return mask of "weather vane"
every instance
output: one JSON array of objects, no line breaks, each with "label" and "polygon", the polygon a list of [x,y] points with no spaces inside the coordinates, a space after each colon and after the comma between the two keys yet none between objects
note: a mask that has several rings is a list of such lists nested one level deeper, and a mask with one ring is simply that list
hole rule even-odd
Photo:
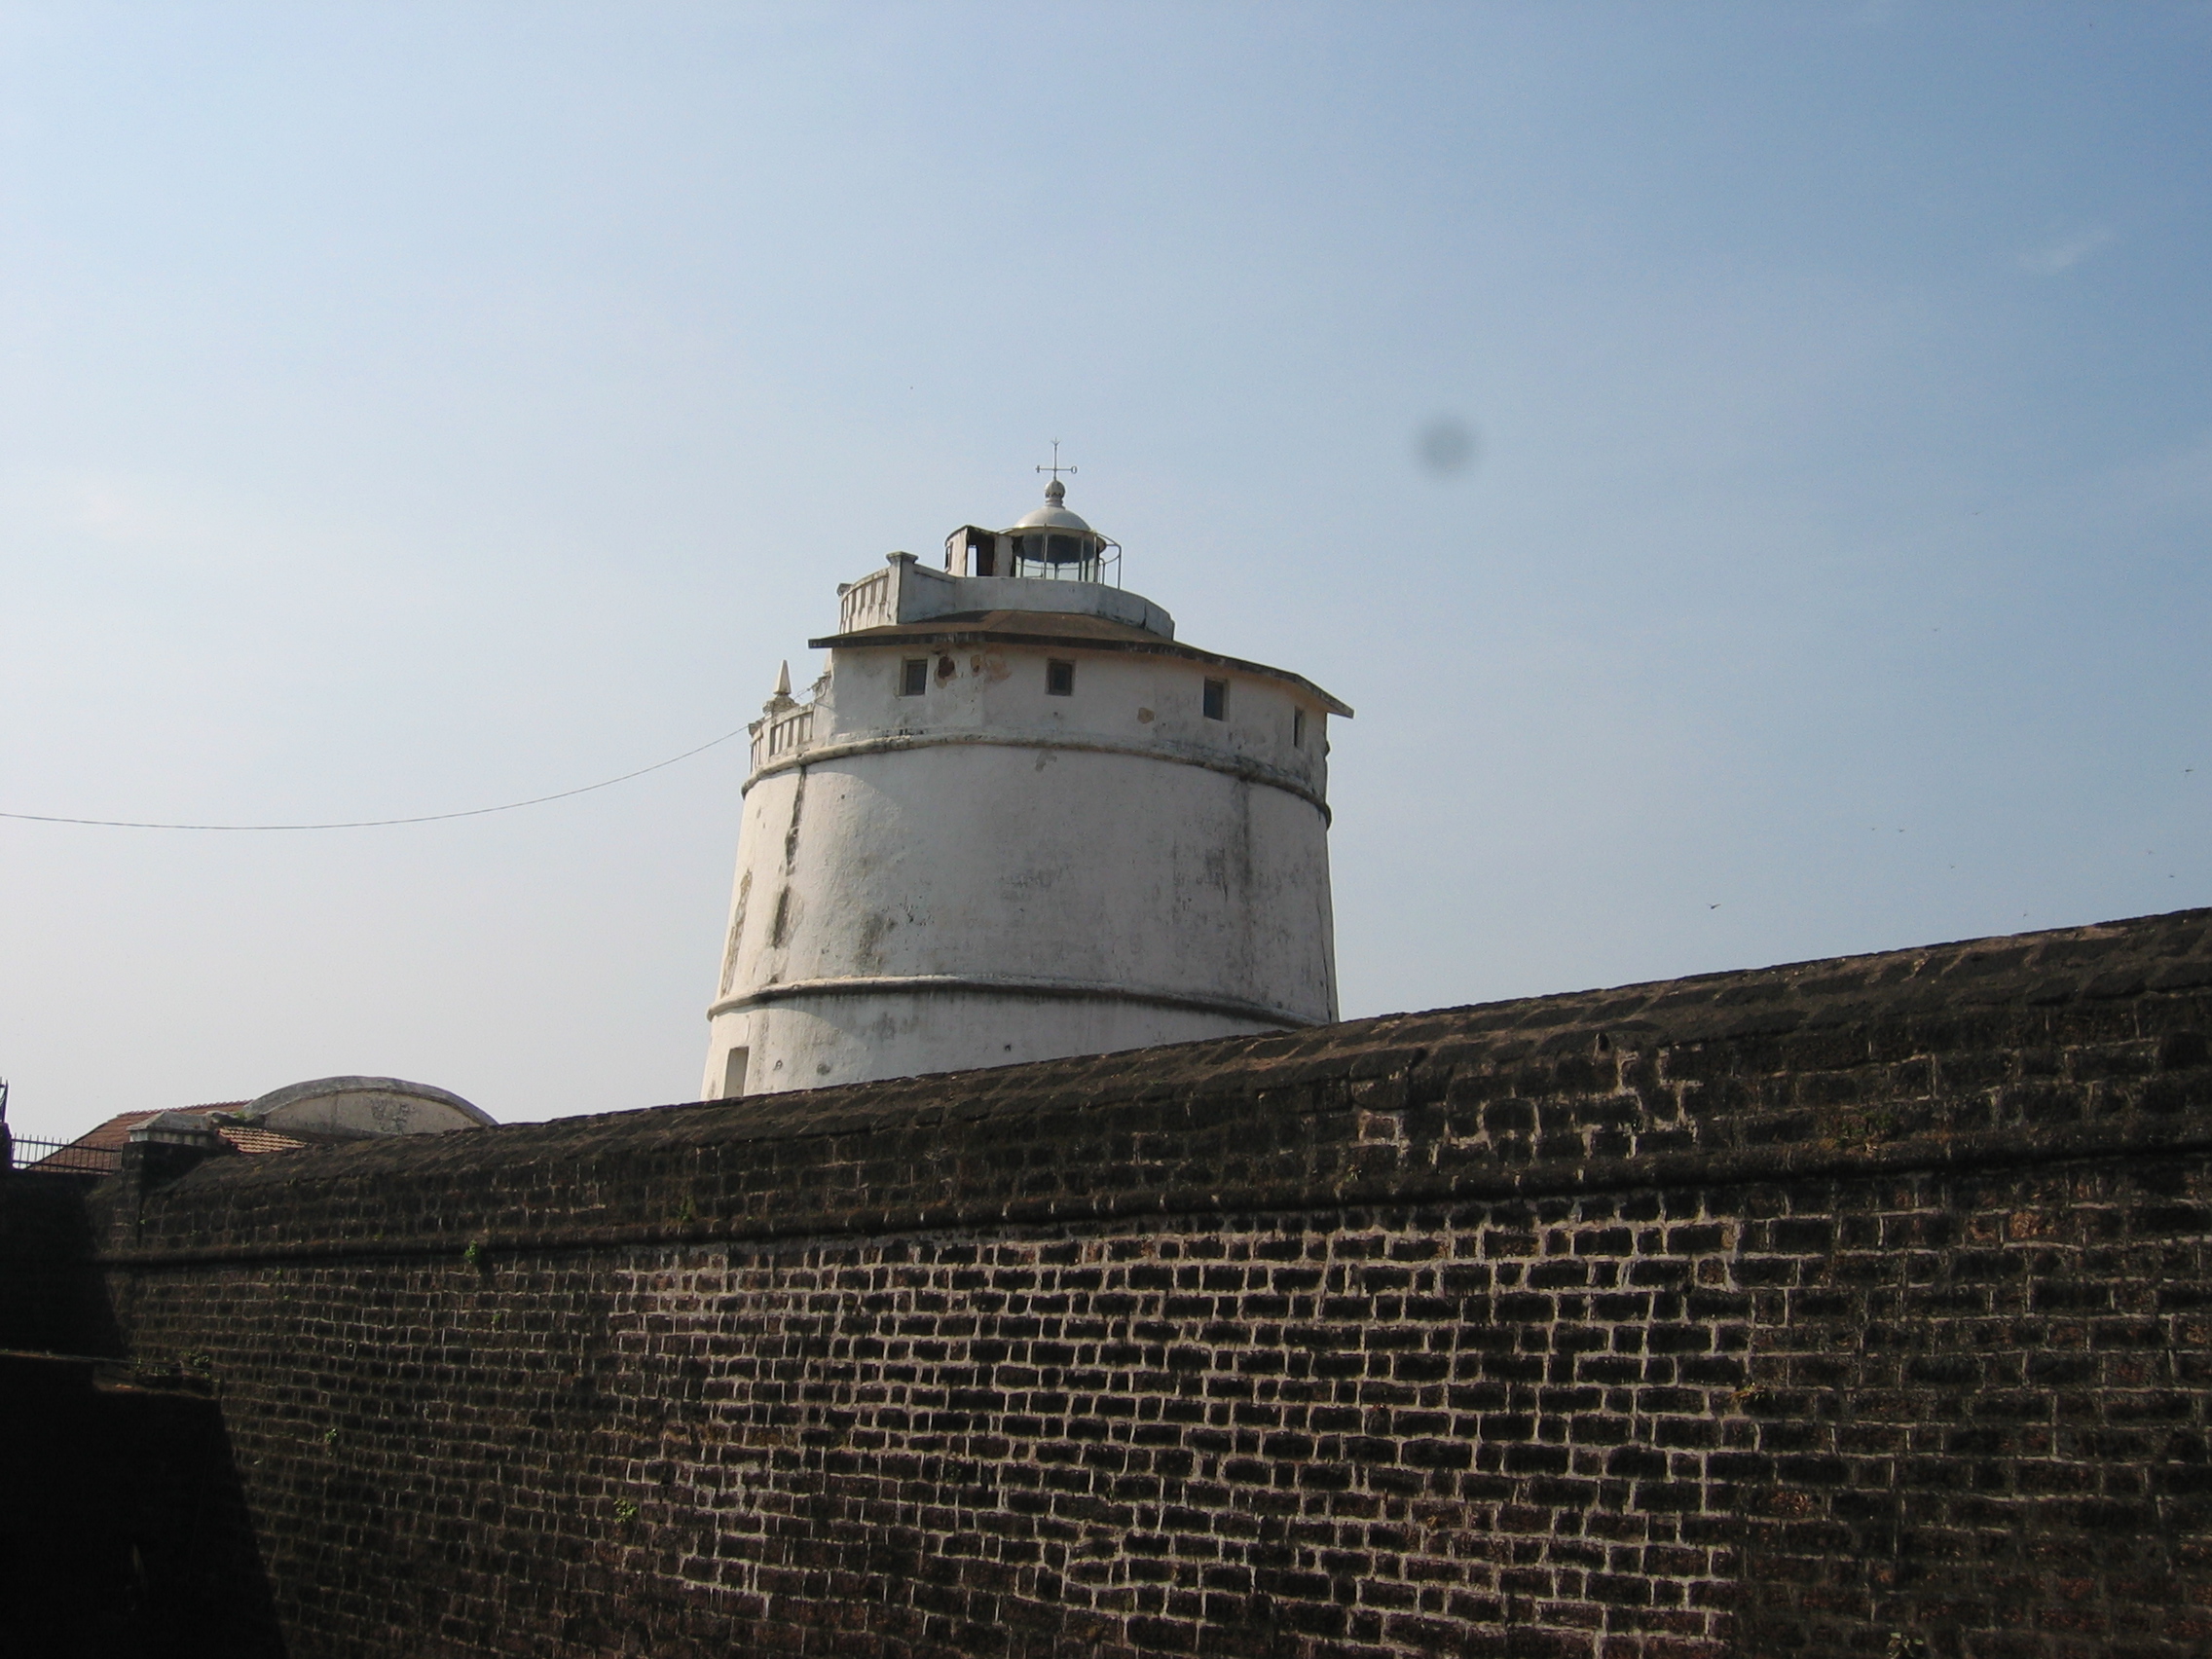
[{"label": "weather vane", "polygon": [[1053,461],[1050,466],[1040,464],[1034,469],[1039,472],[1050,472],[1056,483],[1062,470],[1071,475],[1077,474],[1078,468],[1071,464],[1063,467],[1058,461],[1057,457],[1060,441],[1055,438],[1052,442]]}]

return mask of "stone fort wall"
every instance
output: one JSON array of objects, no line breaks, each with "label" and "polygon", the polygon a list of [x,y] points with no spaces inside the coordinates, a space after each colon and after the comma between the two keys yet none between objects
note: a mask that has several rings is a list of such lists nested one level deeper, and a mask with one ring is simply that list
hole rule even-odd
[{"label": "stone fort wall", "polygon": [[1708,1659],[1721,1655],[2172,1656],[2212,1647],[2212,911],[1343,1025],[1301,1034],[203,1164],[141,1195],[114,1183],[96,1200],[111,1315],[135,1357],[209,1380],[290,1655],[1540,1655]]}]

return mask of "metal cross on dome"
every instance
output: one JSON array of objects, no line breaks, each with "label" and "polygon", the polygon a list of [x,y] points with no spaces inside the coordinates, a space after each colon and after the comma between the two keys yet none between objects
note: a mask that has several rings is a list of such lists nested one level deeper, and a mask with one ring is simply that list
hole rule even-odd
[{"label": "metal cross on dome", "polygon": [[1050,472],[1056,483],[1062,470],[1071,475],[1077,474],[1078,469],[1073,463],[1063,467],[1058,461],[1057,458],[1060,440],[1052,440],[1053,461],[1050,466],[1040,464],[1034,469],[1038,472]]}]

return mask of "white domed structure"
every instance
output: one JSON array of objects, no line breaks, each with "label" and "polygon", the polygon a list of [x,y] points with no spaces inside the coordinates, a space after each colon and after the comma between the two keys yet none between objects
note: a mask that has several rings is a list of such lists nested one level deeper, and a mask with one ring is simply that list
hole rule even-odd
[{"label": "white domed structure", "polygon": [[316,1139],[375,1138],[388,1135],[445,1133],[496,1124],[487,1112],[448,1089],[395,1078],[348,1075],[325,1078],[291,1085],[257,1097],[234,1114],[240,1121],[265,1129]]},{"label": "white domed structure", "polygon": [[791,696],[787,671],[754,730],[733,898],[702,1094],[716,1098],[1302,1027],[1337,1018],[1326,807],[1327,719],[1352,711],[1299,675],[1179,645],[1166,611],[1111,582],[1122,549],[1070,510],[1056,474],[1042,507],[1001,533],[967,525],[947,538],[942,573],[901,552],[876,573],[841,586],[838,632],[809,643],[831,657],[805,703]]}]

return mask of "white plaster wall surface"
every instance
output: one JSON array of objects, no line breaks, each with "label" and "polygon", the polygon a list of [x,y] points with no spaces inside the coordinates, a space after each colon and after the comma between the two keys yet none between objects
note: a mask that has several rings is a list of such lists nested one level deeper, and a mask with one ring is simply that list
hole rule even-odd
[{"label": "white plaster wall surface", "polygon": [[997,577],[955,577],[916,564],[905,567],[897,605],[898,620],[907,623],[964,611],[1011,608],[1094,615],[1135,626],[1172,640],[1175,626],[1169,613],[1140,595],[1102,583]]},{"label": "white plaster wall surface", "polygon": [[[1088,1052],[1327,1021],[1337,1011],[1326,842],[1326,696],[1269,671],[1076,638],[1045,646],[964,639],[956,627],[935,636],[839,644],[799,745],[766,757],[747,786],[735,891],[703,1094],[725,1092],[730,1049],[746,1049],[745,1088],[754,1092]],[[1228,682],[1226,719],[1204,717],[1206,680]],[[1072,695],[1048,693],[1048,662],[1074,664]],[[900,695],[904,662],[927,661],[925,693]],[[1051,616],[1038,613],[1023,632],[1050,633]],[[991,589],[1075,586],[992,580]]]},{"label": "white plaster wall surface", "polygon": [[932,570],[909,554],[893,554],[884,569],[839,588],[841,631],[916,621],[962,613],[1005,608],[1096,616],[1124,623],[1172,640],[1174,620],[1164,609],[1132,591],[1098,582],[1004,577],[974,577]]},{"label": "white plaster wall surface", "polygon": [[[966,1069],[1075,1054],[1099,1053],[1238,1034],[1260,1034],[1283,1029],[1273,1022],[1238,1022],[1216,1015],[1129,1005],[1015,998],[945,990],[923,996],[909,994],[835,998],[765,1007],[744,1017],[752,1052],[766,1057],[767,1075],[751,1072],[747,1092],[765,1092]],[[718,1082],[723,1076],[719,1064],[710,1070]]]}]

